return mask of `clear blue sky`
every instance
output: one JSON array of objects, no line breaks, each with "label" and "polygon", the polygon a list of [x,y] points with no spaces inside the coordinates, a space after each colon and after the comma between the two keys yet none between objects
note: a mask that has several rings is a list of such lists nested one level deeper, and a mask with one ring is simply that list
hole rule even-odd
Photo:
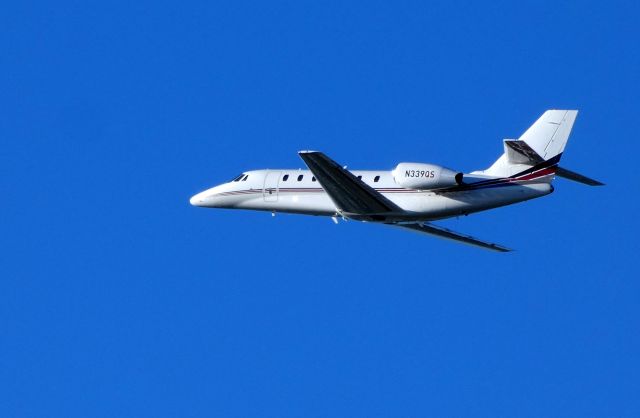
[{"label": "clear blue sky", "polygon": [[[0,19],[0,417],[203,417],[640,416],[640,288],[637,261],[638,220],[639,14],[638,2],[246,2],[50,2],[5,3]],[[401,161],[432,162],[467,171],[486,167],[501,153],[501,139],[517,137],[547,108],[581,109],[562,164],[608,183],[600,189],[557,180],[553,196],[448,222],[443,225],[516,248],[515,254],[499,254],[389,228],[355,223],[334,225],[329,219],[193,208],[189,196],[247,169],[304,166],[296,151],[319,148],[350,168],[390,168]]]}]

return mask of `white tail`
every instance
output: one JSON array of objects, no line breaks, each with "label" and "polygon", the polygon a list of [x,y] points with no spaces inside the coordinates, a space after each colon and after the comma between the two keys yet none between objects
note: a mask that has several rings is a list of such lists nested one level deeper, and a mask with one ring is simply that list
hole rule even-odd
[{"label": "white tail", "polygon": [[556,156],[563,152],[578,113],[578,110],[548,110],[518,139],[525,142],[530,147],[545,161]]},{"label": "white tail", "polygon": [[553,159],[559,160],[565,147],[577,115],[578,110],[548,110],[517,140],[504,140],[504,147],[505,151],[491,167],[477,173],[500,177],[511,176],[539,163]]}]

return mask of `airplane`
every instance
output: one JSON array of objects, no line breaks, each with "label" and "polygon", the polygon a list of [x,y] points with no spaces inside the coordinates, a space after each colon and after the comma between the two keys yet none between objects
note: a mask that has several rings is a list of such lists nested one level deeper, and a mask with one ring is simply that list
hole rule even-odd
[{"label": "airplane", "polygon": [[578,112],[577,110],[548,110],[518,139],[503,139],[504,153],[487,169],[464,173],[434,164],[401,162],[391,171],[348,170],[320,151],[300,151],[299,155],[309,169],[273,169],[246,171],[226,183],[213,187],[191,197],[190,203],[197,207],[239,209],[278,212],[332,217],[336,224],[339,218],[390,225],[501,252],[512,251],[505,246],[485,241],[435,225],[433,221],[456,217],[538,198],[554,192],[552,181],[556,176],[593,186],[601,186],[603,183],[558,166]]}]

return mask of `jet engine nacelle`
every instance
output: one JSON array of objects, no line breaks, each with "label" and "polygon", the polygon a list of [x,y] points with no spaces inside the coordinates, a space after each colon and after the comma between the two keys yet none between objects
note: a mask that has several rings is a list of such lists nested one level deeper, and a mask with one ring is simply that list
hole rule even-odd
[{"label": "jet engine nacelle", "polygon": [[392,173],[395,181],[401,187],[421,190],[443,188],[462,184],[463,180],[463,173],[454,171],[438,165],[418,163],[399,163]]}]

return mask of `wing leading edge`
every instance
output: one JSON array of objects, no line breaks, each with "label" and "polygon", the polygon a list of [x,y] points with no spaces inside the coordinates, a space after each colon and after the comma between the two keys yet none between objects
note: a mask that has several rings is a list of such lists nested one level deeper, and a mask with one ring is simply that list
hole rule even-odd
[{"label": "wing leading edge", "polygon": [[353,215],[376,216],[386,213],[397,213],[403,211],[398,206],[338,164],[323,153],[315,151],[301,151],[299,154],[339,210],[348,216]]},{"label": "wing leading edge", "polygon": [[401,224],[389,224],[389,225],[403,228],[419,232],[436,236],[442,238],[456,241],[475,246],[499,252],[510,252],[512,250],[498,244],[486,242],[470,236],[458,233],[448,229],[434,226],[434,225],[426,223],[405,223]]}]

